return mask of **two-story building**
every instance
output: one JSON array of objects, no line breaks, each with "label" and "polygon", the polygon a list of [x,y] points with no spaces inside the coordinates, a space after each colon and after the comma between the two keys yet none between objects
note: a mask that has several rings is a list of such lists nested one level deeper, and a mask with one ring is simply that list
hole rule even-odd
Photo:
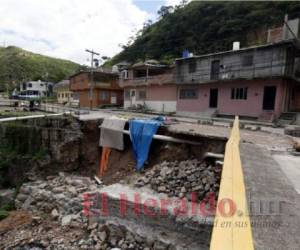
[{"label": "two-story building", "polygon": [[176,62],[176,82],[178,89],[177,112],[180,114],[201,116],[202,113],[213,112],[221,116],[229,116],[238,115],[248,118],[256,118],[269,121],[279,117],[282,112],[300,111],[300,85],[298,80],[300,79],[300,49],[298,39],[289,39],[273,43],[245,48],[239,48],[239,44],[236,42],[233,50],[203,55],[177,59]]},{"label": "two-story building", "polygon": [[142,63],[137,63],[122,71],[120,77],[120,84],[124,89],[124,108],[137,107],[144,107],[144,108],[160,112],[176,112],[177,88],[174,77],[174,66],[163,65],[153,60]]},{"label": "two-story building", "polygon": [[123,105],[123,89],[119,85],[118,78],[118,74],[110,71],[105,71],[102,69],[95,69],[92,75],[90,71],[91,70],[81,71],[74,74],[69,77],[70,83],[70,89],[74,94],[74,98],[80,99],[79,100],[80,107],[100,107],[104,105]]},{"label": "two-story building", "polygon": [[70,89],[70,81],[68,80],[63,80],[54,85],[53,90],[56,95],[57,99],[57,103],[62,104],[68,104],[70,105],[74,103],[74,98],[73,93]]},{"label": "two-story building", "polygon": [[21,97],[24,96],[41,97],[48,96],[52,94],[53,83],[49,82],[45,82],[40,80],[36,81],[32,81],[26,82],[20,84],[20,95]]}]

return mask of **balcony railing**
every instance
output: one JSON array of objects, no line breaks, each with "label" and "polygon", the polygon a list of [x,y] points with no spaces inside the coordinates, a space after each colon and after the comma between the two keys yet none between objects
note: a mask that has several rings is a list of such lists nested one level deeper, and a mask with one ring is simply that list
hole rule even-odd
[{"label": "balcony railing", "polygon": [[173,74],[162,74],[158,75],[145,77],[138,77],[126,79],[120,79],[121,86],[125,87],[128,86],[145,86],[155,84],[160,84],[158,85],[165,84],[175,83],[175,79]]},{"label": "balcony railing", "polygon": [[194,73],[182,72],[177,71],[176,78],[176,83],[202,83],[222,80],[245,79],[251,79],[265,77],[288,76],[286,75],[292,76],[294,73],[293,65],[289,66],[286,66],[283,61],[275,61],[277,62],[257,63],[250,66],[243,66],[240,64],[229,64],[225,65],[217,72],[211,73],[211,67],[202,67],[198,69]]}]

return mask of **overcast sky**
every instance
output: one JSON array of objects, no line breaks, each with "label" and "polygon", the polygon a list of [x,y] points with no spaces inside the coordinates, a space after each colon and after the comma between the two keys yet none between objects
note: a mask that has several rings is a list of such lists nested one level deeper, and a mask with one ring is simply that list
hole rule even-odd
[{"label": "overcast sky", "polygon": [[181,0],[0,0],[0,45],[14,45],[34,52],[56,57],[67,59],[83,64],[87,64],[89,56],[84,51],[86,48],[93,49],[102,55],[107,56],[112,56],[120,51],[119,44],[125,44],[130,36],[140,29],[145,21],[149,19],[156,20],[157,17],[156,12],[162,5],[173,5],[178,4]]}]

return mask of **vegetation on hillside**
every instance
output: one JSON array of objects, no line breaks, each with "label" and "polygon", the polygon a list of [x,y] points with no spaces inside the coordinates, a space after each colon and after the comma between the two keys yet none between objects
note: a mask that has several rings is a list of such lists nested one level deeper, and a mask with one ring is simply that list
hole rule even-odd
[{"label": "vegetation on hillside", "polygon": [[240,41],[242,46],[258,44],[265,42],[267,29],[279,25],[283,25],[284,15],[288,13],[291,19],[300,13],[300,3],[283,1],[281,2],[213,2],[193,1],[188,4],[182,4],[174,8],[169,6],[164,6],[159,10],[160,20],[154,24],[150,21],[144,24],[143,29],[138,32],[135,37],[131,38],[127,45],[123,45],[123,51],[111,59],[107,64],[114,64],[124,60],[131,62],[135,62],[147,59],[157,59],[168,62],[177,57],[180,57],[183,50],[187,49],[195,54],[202,54],[231,49],[233,41]]},{"label": "vegetation on hillside", "polygon": [[80,65],[70,61],[59,59],[41,55],[26,51],[20,48],[12,46],[6,47],[0,47],[0,90],[12,89],[16,86],[21,82],[33,80],[42,80],[54,82],[57,82],[61,80],[78,69]]}]

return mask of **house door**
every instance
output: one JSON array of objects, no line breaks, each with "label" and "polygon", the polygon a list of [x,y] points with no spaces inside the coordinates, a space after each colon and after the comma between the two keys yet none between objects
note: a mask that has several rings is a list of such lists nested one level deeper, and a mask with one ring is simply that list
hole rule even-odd
[{"label": "house door", "polygon": [[134,89],[130,91],[131,105],[136,105],[136,90]]},{"label": "house door", "polygon": [[210,93],[209,106],[211,108],[217,108],[218,104],[218,89],[216,88],[212,89],[210,89]]},{"label": "house door", "polygon": [[289,111],[299,112],[300,110],[300,87],[294,87],[292,90],[290,104],[290,109]]},{"label": "house door", "polygon": [[220,60],[213,60],[211,64],[211,80],[218,80],[219,78],[220,64]]},{"label": "house door", "polygon": [[275,106],[276,94],[276,86],[268,86],[264,87],[263,105],[263,110],[274,110]]},{"label": "house door", "polygon": [[117,104],[117,96],[116,92],[111,92],[111,104]]}]

